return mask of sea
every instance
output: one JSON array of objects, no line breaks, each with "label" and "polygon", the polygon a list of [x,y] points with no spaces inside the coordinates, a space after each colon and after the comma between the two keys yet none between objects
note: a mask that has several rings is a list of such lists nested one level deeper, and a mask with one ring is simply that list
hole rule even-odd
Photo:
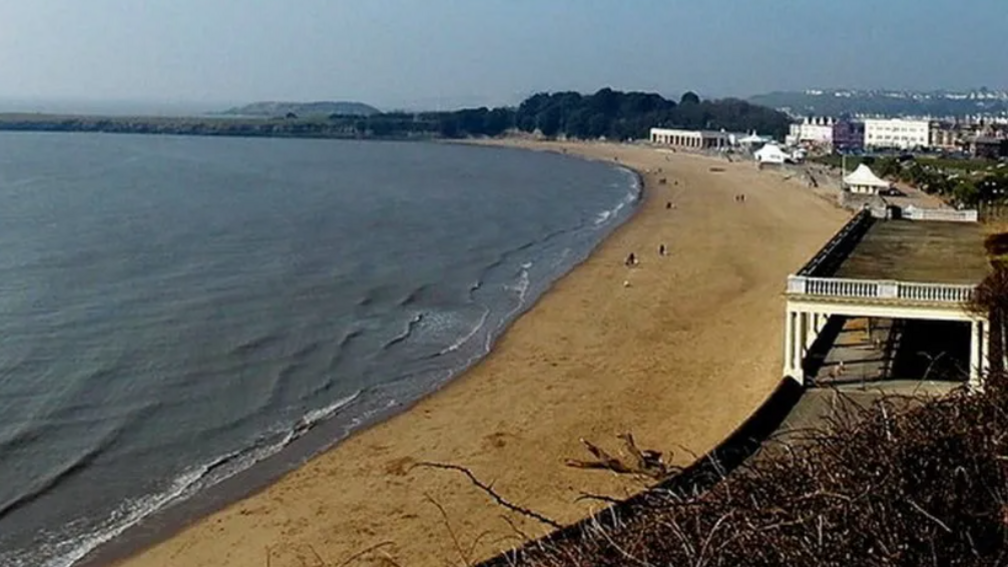
[{"label": "sea", "polygon": [[433,143],[0,132],[0,566],[66,567],[133,536],[171,529],[160,517],[205,513],[199,503],[220,505],[293,468],[358,429],[403,410],[486,355],[503,330],[631,213],[641,191],[638,178],[616,164],[587,161],[553,153]]}]

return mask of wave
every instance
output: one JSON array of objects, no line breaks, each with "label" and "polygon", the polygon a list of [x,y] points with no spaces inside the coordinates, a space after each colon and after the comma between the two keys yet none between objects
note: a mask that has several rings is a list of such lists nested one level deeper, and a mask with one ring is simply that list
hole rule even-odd
[{"label": "wave", "polygon": [[78,456],[65,463],[55,471],[39,480],[35,485],[20,495],[4,503],[0,503],[0,521],[17,510],[30,504],[51,490],[56,486],[72,477],[94,462],[96,458],[114,444],[123,429],[121,427],[115,429],[101,439],[97,444]]},{"label": "wave", "polygon": [[476,324],[469,332],[462,336],[450,345],[439,352],[437,356],[444,355],[457,350],[464,345],[484,327],[491,312],[489,308],[484,308],[483,314]]},{"label": "wave", "polygon": [[228,356],[236,356],[240,357],[245,356],[269,346],[279,340],[278,336],[274,334],[268,334],[243,341],[229,350]]},{"label": "wave", "polygon": [[417,314],[408,322],[404,331],[387,342],[379,349],[384,352],[395,345],[408,339],[412,334],[417,325],[422,321],[424,315],[422,312]]},{"label": "wave", "polygon": [[340,399],[325,407],[311,411],[305,414],[295,427],[295,433],[300,432],[299,436],[306,432],[317,425],[321,422],[332,417],[339,411],[355,401],[363,391],[359,390],[354,393],[344,398]]},{"label": "wave", "polygon": [[[603,211],[597,214],[593,225],[600,226],[605,224],[610,220],[617,217],[624,208],[638,200],[640,196],[640,190],[636,180],[631,186],[630,191],[611,209]],[[636,175],[633,177],[636,179]]]},{"label": "wave", "polygon": [[[175,478],[163,492],[127,501],[114,511],[110,516],[110,520],[100,529],[80,535],[54,545],[40,547],[42,553],[55,551],[59,554],[43,562],[41,567],[71,567],[97,547],[110,541],[149,516],[182,496],[203,477],[205,467],[197,467]],[[15,565],[26,565],[37,564],[34,557],[28,556]]]},{"label": "wave", "polygon": [[405,307],[417,303],[420,299],[422,295],[430,286],[427,284],[423,284],[411,291],[408,295],[397,302],[398,307]]},{"label": "wave", "polygon": [[[359,390],[322,408],[307,412],[298,420],[286,428],[259,436],[249,447],[230,452],[184,471],[173,479],[162,491],[127,501],[114,510],[98,528],[72,537],[55,544],[41,545],[26,553],[20,558],[13,556],[13,565],[39,565],[38,556],[33,554],[40,552],[50,557],[40,564],[44,567],[70,567],[101,545],[110,541],[153,514],[239,473],[280,451],[318,425],[357,400],[363,391]],[[32,501],[57,482],[82,469],[115,440],[120,429],[109,439],[77,460],[44,486],[33,492]],[[5,515],[28,502],[7,504],[0,512],[0,519]],[[0,553],[0,559],[12,559]]]},{"label": "wave", "polygon": [[0,455],[4,455],[9,454],[13,451],[31,443],[42,437],[46,429],[45,427],[33,427],[29,424],[16,430],[5,439],[0,439]]},{"label": "wave", "polygon": [[517,283],[508,289],[510,289],[517,292],[518,298],[519,308],[524,306],[530,285],[530,277],[529,270],[533,267],[533,262],[526,262],[521,265],[521,271],[519,275]]},{"label": "wave", "polygon": [[350,343],[365,333],[365,329],[361,328],[357,328],[352,330],[343,336],[337,345],[341,349],[346,348]]},{"label": "wave", "polygon": [[323,345],[318,341],[309,341],[306,345],[293,352],[290,356],[291,359],[300,362],[308,358],[320,349]]}]

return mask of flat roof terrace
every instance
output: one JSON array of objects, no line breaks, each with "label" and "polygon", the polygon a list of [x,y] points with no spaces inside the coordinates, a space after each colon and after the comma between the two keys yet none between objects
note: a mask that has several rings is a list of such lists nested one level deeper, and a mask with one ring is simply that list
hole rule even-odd
[{"label": "flat roof terrace", "polygon": [[979,223],[906,220],[875,220],[853,249],[830,277],[873,280],[891,280],[947,284],[978,284],[991,270],[983,244],[985,232]]}]

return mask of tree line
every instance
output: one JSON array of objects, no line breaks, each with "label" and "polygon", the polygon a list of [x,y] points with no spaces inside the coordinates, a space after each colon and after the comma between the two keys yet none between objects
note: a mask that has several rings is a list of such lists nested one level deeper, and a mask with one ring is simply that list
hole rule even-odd
[{"label": "tree line", "polygon": [[605,88],[587,96],[576,92],[538,93],[521,102],[517,107],[473,108],[441,112],[387,112],[366,116],[337,114],[301,117],[292,112],[272,117],[191,117],[187,118],[58,116],[50,115],[0,115],[0,130],[26,130],[116,132],[221,136],[307,137],[329,138],[452,138],[496,136],[515,130],[526,133],[538,133],[549,138],[606,139],[614,140],[645,139],[651,127],[672,127],[747,132],[751,130],[781,138],[787,132],[789,121],[783,113],[735,99],[705,100],[689,91],[677,102],[653,93],[616,91]]},{"label": "tree line", "polygon": [[411,115],[400,113],[385,113],[357,120],[361,133],[412,132],[422,131],[448,138],[475,136],[498,136],[511,129],[527,133],[537,132],[549,138],[561,136],[580,139],[597,139],[602,137],[613,140],[645,139],[651,127],[672,127],[746,132],[754,130],[782,138],[787,132],[790,119],[783,113],[736,99],[704,100],[691,91],[684,94],[678,103],[654,93],[616,91],[604,88],[592,94],[586,95],[572,91],[534,94],[515,107],[471,108],[447,112],[430,112]]}]

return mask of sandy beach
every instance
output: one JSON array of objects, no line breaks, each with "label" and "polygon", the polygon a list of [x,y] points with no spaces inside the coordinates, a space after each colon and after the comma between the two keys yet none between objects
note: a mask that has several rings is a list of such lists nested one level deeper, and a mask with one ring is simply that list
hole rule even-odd
[{"label": "sandy beach", "polygon": [[[783,291],[786,275],[798,268],[849,217],[847,213],[811,193],[802,181],[759,170],[754,165],[635,146],[515,141],[506,143],[618,162],[642,173],[646,194],[635,216],[612,234],[583,264],[563,278],[505,333],[488,357],[455,381],[406,412],[355,435],[259,493],[196,522],[169,539],[121,563],[130,567],[185,566],[464,565],[519,544],[518,530],[532,537],[545,533],[545,527],[502,509],[458,472],[413,466],[423,461],[464,465],[506,498],[566,524],[601,506],[578,497],[583,492],[623,497],[646,487],[642,479],[565,466],[567,458],[590,458],[578,440],[583,437],[618,454],[618,434],[632,432],[640,447],[662,451],[674,464],[685,465],[726,437],[760,405],[780,381]],[[628,269],[623,261],[633,251],[640,265]],[[665,257],[657,253],[662,243],[669,249]],[[744,192],[744,203],[732,198]]]}]

